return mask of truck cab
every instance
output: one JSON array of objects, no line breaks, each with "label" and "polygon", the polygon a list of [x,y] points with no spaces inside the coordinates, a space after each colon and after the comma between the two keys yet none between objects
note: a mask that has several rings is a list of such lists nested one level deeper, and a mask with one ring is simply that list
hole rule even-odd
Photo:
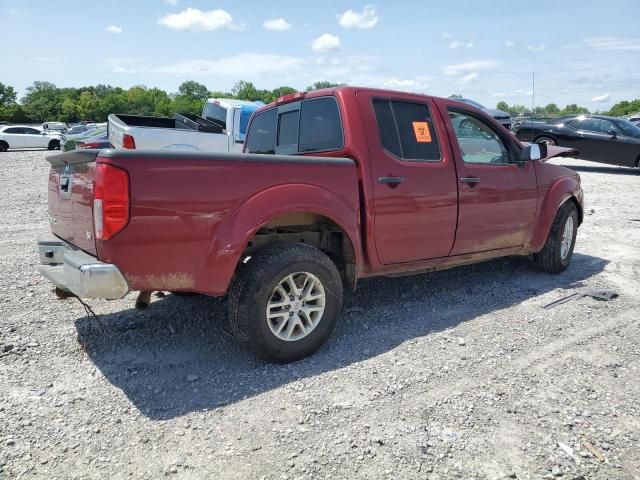
[{"label": "truck cab", "polygon": [[221,126],[229,134],[229,151],[234,151],[238,145],[241,147],[244,143],[250,118],[257,108],[265,104],[261,102],[253,102],[242,100],[219,98],[212,98],[207,100],[203,108],[202,117]]}]

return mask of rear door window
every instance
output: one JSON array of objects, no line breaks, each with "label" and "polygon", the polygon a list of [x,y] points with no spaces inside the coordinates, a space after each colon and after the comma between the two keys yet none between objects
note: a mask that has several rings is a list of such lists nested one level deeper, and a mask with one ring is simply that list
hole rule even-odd
[{"label": "rear door window", "polygon": [[342,127],[336,99],[332,97],[327,97],[308,100],[302,102],[300,114],[299,139],[299,152],[303,153],[336,150],[342,149],[344,143]]},{"label": "rear door window", "polygon": [[275,154],[276,147],[277,109],[273,108],[255,115],[251,123],[250,130],[247,140],[246,149],[247,153],[266,154]]},{"label": "rear door window", "polygon": [[396,156],[408,161],[441,161],[441,156],[438,141],[428,106],[422,103],[379,99],[374,99],[373,106],[379,129],[380,140],[384,148]]}]

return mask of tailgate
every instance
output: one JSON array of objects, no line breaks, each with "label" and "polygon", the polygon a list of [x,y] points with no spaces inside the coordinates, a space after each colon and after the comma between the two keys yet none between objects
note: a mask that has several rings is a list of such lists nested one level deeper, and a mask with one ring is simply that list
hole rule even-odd
[{"label": "tailgate", "polygon": [[123,149],[123,138],[124,130],[126,126],[115,114],[110,114],[108,117],[108,132],[109,142],[117,149]]},{"label": "tailgate", "polygon": [[46,159],[51,165],[48,183],[48,210],[51,230],[55,235],[69,243],[91,254],[96,256],[96,246],[94,237],[93,218],[93,180],[95,161],[98,150],[80,150],[51,156]]}]

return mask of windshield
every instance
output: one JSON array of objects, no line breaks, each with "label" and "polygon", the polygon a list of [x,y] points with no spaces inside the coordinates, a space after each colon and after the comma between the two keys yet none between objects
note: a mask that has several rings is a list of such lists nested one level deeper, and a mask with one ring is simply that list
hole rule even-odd
[{"label": "windshield", "polygon": [[459,101],[466,103],[475,107],[479,109],[485,109],[485,107],[481,104],[472,100],[468,99],[459,99]]},{"label": "windshield", "polygon": [[618,120],[614,123],[622,130],[625,135],[635,137],[640,137],[640,128],[634,124],[626,120]]}]

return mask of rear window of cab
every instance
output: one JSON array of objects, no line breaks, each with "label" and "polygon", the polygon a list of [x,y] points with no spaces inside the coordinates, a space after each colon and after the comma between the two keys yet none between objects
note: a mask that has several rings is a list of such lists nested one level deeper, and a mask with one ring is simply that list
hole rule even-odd
[{"label": "rear window of cab", "polygon": [[342,148],[344,144],[343,131],[337,103],[335,97],[320,97],[286,104],[266,110],[255,115],[249,126],[245,151],[249,153],[268,154],[299,154],[338,150]]}]

